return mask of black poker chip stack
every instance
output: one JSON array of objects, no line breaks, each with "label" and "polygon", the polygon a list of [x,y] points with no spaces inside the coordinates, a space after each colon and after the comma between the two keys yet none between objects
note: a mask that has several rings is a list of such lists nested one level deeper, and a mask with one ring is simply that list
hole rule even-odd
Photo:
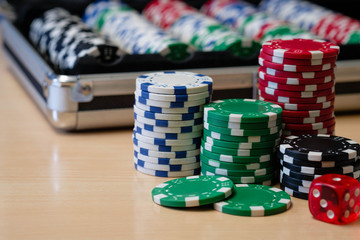
[{"label": "black poker chip stack", "polygon": [[82,21],[78,16],[73,15],[64,9],[60,8],[54,8],[47,11],[40,17],[33,20],[30,26],[29,37],[33,44],[43,56],[53,64],[56,70],[65,71],[75,69],[80,60],[86,58],[93,58],[99,62],[105,64],[115,62],[122,58],[123,52],[115,45],[106,40],[90,30]]},{"label": "black poker chip stack", "polygon": [[308,199],[309,190],[312,180],[322,175],[332,173],[348,175],[360,181],[360,165],[359,156],[360,148],[359,143],[344,137],[320,134],[318,135],[311,135],[289,136],[283,139],[279,147],[278,156],[280,163],[280,187],[292,196],[303,199]]}]

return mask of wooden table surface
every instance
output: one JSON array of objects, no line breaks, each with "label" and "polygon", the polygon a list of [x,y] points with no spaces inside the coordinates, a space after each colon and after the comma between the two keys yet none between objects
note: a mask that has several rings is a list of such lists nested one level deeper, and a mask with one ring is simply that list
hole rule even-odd
[{"label": "wooden table surface", "polygon": [[[159,240],[184,239],[308,239],[354,239],[360,240],[360,219],[352,224],[341,226],[324,223],[313,219],[308,209],[307,201],[292,197],[292,207],[284,213],[267,217],[243,217],[224,214],[217,211],[208,206],[183,210],[179,209],[162,207],[152,202],[151,191],[154,186],[169,179],[145,175],[135,170],[133,164],[133,153],[131,137],[131,129],[69,133],[55,131],[11,74],[0,51],[0,219],[0,239],[42,239],[78,239],[99,239],[103,240],[114,239],[155,239]],[[337,116],[336,135],[347,137],[360,142],[360,114]]]}]

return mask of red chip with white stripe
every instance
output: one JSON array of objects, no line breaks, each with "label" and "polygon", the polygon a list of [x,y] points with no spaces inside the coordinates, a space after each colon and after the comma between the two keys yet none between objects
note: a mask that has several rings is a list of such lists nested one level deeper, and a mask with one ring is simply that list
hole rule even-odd
[{"label": "red chip with white stripe", "polygon": [[270,101],[267,99],[260,96],[259,99],[260,100],[271,102],[278,105],[282,107],[283,109],[296,111],[301,110],[316,110],[325,109],[334,106],[334,100],[321,103],[311,104],[307,104],[289,103],[284,103],[272,101]]},{"label": "red chip with white stripe", "polygon": [[271,40],[264,43],[261,50],[270,55],[283,58],[302,59],[321,59],[326,58],[333,57],[338,55],[340,50],[339,46],[335,44],[321,40],[303,39],[294,39],[288,40],[274,39],[276,40]]},{"label": "red chip with white stripe", "polygon": [[259,78],[263,79],[263,80],[275,82],[283,84],[294,85],[316,84],[323,83],[327,83],[332,81],[335,79],[335,75],[333,74],[325,77],[308,79],[304,78],[281,77],[279,77],[267,74],[259,68],[258,73]]},{"label": "red chip with white stripe", "polygon": [[285,123],[300,124],[307,124],[312,123],[323,122],[335,117],[334,113],[331,113],[326,115],[315,117],[303,118],[299,117],[295,118],[289,117],[282,117],[282,121]]},{"label": "red chip with white stripe", "polygon": [[259,57],[258,60],[259,65],[265,67],[287,72],[310,72],[323,71],[331,69],[335,67],[336,66],[335,62],[327,63],[322,65],[308,66],[300,65],[280,64],[271,62]]},{"label": "red chip with white stripe", "polygon": [[326,96],[334,93],[335,91],[334,87],[328,89],[316,91],[305,91],[299,92],[291,91],[279,90],[267,87],[265,87],[261,85],[258,86],[260,90],[270,95],[277,96],[293,97],[298,98],[311,98],[315,97]]},{"label": "red chip with white stripe", "polygon": [[336,56],[334,57],[319,59],[295,59],[278,57],[267,54],[262,51],[261,50],[259,57],[260,57],[267,61],[280,64],[288,64],[293,65],[310,66],[323,65],[328,63],[332,63],[336,61],[337,57]]},{"label": "red chip with white stripe", "polygon": [[334,108],[333,106],[331,107],[326,109],[318,110],[301,111],[283,110],[282,115],[282,116],[289,117],[295,117],[293,118],[300,117],[316,117],[326,115],[334,112]]},{"label": "red chip with white stripe", "polygon": [[323,71],[305,72],[290,72],[278,70],[267,67],[260,67],[259,69],[264,72],[270,75],[278,77],[293,78],[300,78],[307,79],[320,78],[330,76],[334,74],[334,68],[327,70]]},{"label": "red chip with white stripe", "polygon": [[260,90],[258,90],[258,94],[268,101],[270,101],[282,103],[286,103],[309,104],[322,103],[333,100],[335,97],[335,93],[328,95],[320,97],[308,98],[302,98],[288,97],[279,95],[275,96],[267,94],[264,92]]},{"label": "red chip with white stripe", "polygon": [[298,131],[317,130],[330,127],[331,126],[335,124],[335,118],[332,118],[326,121],[308,124],[299,124],[283,123],[283,129],[287,130]]},{"label": "red chip with white stripe", "polygon": [[260,78],[259,81],[259,83],[265,87],[269,87],[274,89],[292,91],[317,91],[327,89],[333,87],[335,83],[335,81],[327,82],[329,83],[317,84],[295,85],[292,85],[282,84],[270,81],[266,81]]}]

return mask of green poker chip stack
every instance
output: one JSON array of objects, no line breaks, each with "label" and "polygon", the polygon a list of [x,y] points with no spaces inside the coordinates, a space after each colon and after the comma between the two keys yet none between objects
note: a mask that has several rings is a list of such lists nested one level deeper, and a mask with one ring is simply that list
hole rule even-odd
[{"label": "green poker chip stack", "polygon": [[234,183],[243,184],[257,184],[270,185],[274,184],[277,179],[278,168],[276,162],[276,155],[275,151],[279,143],[281,136],[281,126],[282,108],[278,105],[263,101],[251,99],[227,99],[213,102],[204,106],[204,132],[201,145],[201,173],[204,175],[221,175],[230,178]]}]

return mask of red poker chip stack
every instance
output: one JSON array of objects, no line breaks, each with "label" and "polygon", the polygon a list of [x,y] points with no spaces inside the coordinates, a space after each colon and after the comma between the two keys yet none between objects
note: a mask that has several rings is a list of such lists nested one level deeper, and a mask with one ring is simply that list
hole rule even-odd
[{"label": "red poker chip stack", "polygon": [[279,105],[283,108],[283,135],[322,134],[333,134],[335,129],[334,100],[335,102],[335,72],[336,60],[339,53],[339,46],[331,43],[320,40],[302,39],[293,39],[291,40],[272,40],[264,43],[258,59],[260,66],[258,71],[259,83],[258,91],[259,99],[275,103]]}]

